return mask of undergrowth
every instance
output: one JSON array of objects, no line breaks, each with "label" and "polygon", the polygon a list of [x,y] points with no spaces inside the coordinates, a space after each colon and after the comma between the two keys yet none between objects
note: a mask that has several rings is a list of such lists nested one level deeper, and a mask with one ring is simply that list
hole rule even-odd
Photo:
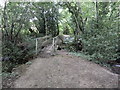
[{"label": "undergrowth", "polygon": [[91,61],[102,66],[107,67],[112,67],[110,65],[104,62],[98,61],[99,60],[94,60],[92,56],[90,55],[85,54],[82,52],[77,53],[79,52],[69,52],[69,54],[80,57],[86,60]]}]

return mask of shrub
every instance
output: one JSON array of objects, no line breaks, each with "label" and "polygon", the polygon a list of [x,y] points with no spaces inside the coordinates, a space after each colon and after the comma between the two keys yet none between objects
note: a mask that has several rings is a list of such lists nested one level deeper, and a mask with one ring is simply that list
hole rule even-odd
[{"label": "shrub", "polygon": [[87,52],[88,55],[91,55],[91,57],[93,60],[97,60],[101,62],[105,62],[109,60],[115,60],[119,57],[117,53],[116,54],[118,47],[118,35],[117,30],[113,29],[109,29],[109,30],[106,28],[102,29],[94,29],[93,31],[93,29],[86,31],[84,35],[82,37],[83,47],[84,45],[83,50],[83,52]]},{"label": "shrub", "polygon": [[[29,38],[25,37],[27,38],[23,37],[26,38],[22,40],[24,41],[20,44],[15,45],[9,41],[5,42],[3,42],[2,47],[2,55],[3,53],[2,66],[3,67],[2,70],[4,72],[11,72],[12,68],[19,64],[21,64],[26,63],[29,59],[29,58],[34,56],[35,50],[35,40],[34,40],[30,38]],[[8,59],[4,59],[7,58],[8,57]]]}]

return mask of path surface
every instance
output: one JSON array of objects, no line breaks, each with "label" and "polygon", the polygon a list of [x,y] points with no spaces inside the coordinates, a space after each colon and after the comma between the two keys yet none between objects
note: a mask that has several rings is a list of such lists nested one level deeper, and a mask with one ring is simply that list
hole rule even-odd
[{"label": "path surface", "polygon": [[118,75],[116,74],[114,74],[102,67],[94,63],[90,62],[69,54],[65,52],[60,52],[59,55],[53,56],[55,57],[43,58],[39,58],[35,59],[33,63],[28,67],[26,72],[18,79],[14,82],[14,88],[117,88],[118,86]]}]

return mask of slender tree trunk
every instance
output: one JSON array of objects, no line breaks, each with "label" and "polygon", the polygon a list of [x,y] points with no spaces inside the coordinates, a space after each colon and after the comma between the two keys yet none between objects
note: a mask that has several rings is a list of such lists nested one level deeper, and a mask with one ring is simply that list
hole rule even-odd
[{"label": "slender tree trunk", "polygon": [[56,36],[59,35],[59,26],[57,22],[57,31]]},{"label": "slender tree trunk", "polygon": [[[3,14],[3,22],[2,20],[3,24],[3,28],[2,26],[3,33],[5,31],[4,35],[5,33],[4,38],[4,39],[8,39],[9,37],[7,36],[9,36],[7,28],[7,17],[6,10],[7,8],[6,3],[8,2],[5,2],[5,4]],[[4,30],[3,31],[3,29],[4,29]]]},{"label": "slender tree trunk", "polygon": [[10,39],[11,41],[13,37],[13,33],[14,25],[13,18],[12,17],[12,21],[10,33]]},{"label": "slender tree trunk", "polygon": [[120,4],[118,7],[118,31],[120,30],[119,26],[120,27],[119,23],[120,21]]},{"label": "slender tree trunk", "polygon": [[[47,22],[45,13],[45,9],[44,8],[43,10],[44,21],[46,34],[47,37],[48,33]],[[45,8],[45,6],[43,7]]]},{"label": "slender tree trunk", "polygon": [[98,4],[97,0],[96,0],[95,5],[96,15],[95,13],[96,21],[96,28],[99,28],[98,22],[99,24],[98,12]]},{"label": "slender tree trunk", "polygon": [[57,24],[56,30],[57,28],[56,33],[57,31],[56,36],[59,35],[59,27],[58,23],[59,25],[58,20],[58,12],[59,14],[58,10],[60,9],[56,8],[55,8],[57,13],[55,13],[56,19],[56,26]]},{"label": "slender tree trunk", "polygon": [[14,45],[16,45],[18,37],[19,34],[22,28],[22,27],[21,23],[18,29],[18,32],[15,34],[14,39]]}]

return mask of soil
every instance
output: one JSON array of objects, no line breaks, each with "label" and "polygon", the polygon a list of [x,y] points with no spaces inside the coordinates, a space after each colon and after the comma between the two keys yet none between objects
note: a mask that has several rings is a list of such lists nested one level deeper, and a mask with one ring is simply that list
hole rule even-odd
[{"label": "soil", "polygon": [[[63,51],[57,51],[58,54],[54,56],[48,56],[44,54],[44,58],[39,56],[39,57],[33,60],[32,59],[32,64],[27,67],[22,68],[18,69],[18,72],[22,73],[20,77],[16,79],[13,83],[12,88],[118,88],[118,76],[120,75],[111,72],[103,67],[99,66],[99,65],[92,62],[88,61],[76,56],[71,55],[67,52]],[[20,69],[21,71],[21,72],[19,71]],[[48,57],[45,57],[46,56]]]}]

